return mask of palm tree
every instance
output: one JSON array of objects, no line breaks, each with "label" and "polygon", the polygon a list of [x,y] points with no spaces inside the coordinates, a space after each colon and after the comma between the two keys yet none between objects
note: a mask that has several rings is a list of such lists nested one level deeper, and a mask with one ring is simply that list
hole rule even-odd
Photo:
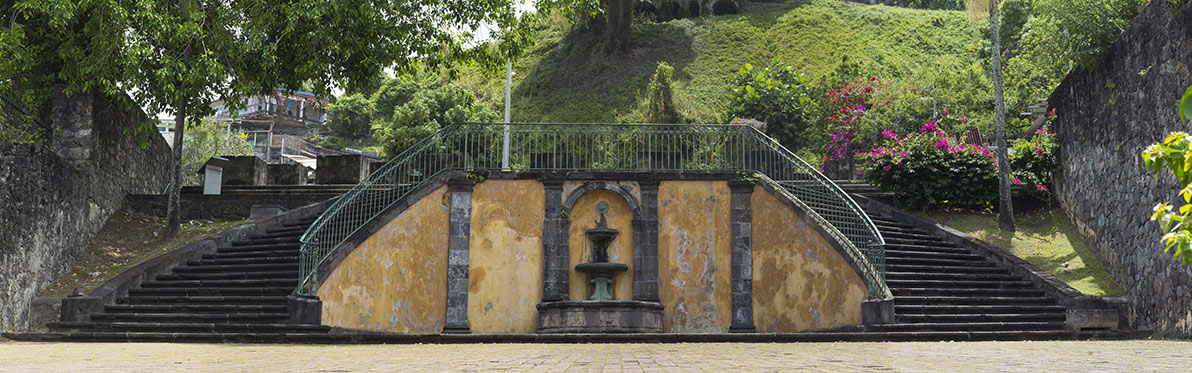
[{"label": "palm tree", "polygon": [[1004,93],[1002,78],[1001,57],[999,34],[999,11],[998,6],[999,0],[966,0],[966,9],[971,21],[974,21],[985,15],[989,15],[992,56],[992,70],[995,100],[995,115],[997,127],[996,141],[998,162],[999,196],[999,228],[1004,231],[1011,232],[1015,231],[1011,196],[1008,154],[1009,149],[1005,139],[1006,135]]}]

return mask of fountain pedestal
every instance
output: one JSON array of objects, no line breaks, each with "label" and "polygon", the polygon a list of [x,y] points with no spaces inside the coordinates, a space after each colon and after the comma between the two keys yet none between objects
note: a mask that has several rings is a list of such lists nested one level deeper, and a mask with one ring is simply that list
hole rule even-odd
[{"label": "fountain pedestal", "polygon": [[620,231],[607,227],[606,215],[608,207],[604,201],[597,204],[597,210],[601,215],[596,227],[586,230],[585,234],[592,243],[592,261],[576,265],[575,270],[587,274],[593,290],[588,300],[544,302],[538,304],[539,318],[538,333],[658,333],[662,331],[662,304],[655,302],[633,301],[617,301],[609,291],[616,273],[629,270],[626,264],[609,262],[607,250],[609,245],[618,235]]}]

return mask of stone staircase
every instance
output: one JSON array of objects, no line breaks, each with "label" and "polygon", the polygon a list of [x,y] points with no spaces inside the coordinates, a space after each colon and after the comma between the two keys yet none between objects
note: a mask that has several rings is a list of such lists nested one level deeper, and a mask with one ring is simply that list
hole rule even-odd
[{"label": "stone staircase", "polygon": [[[1081,337],[1080,333],[1065,329],[1066,309],[1056,297],[1049,295],[1026,278],[1012,273],[1009,268],[967,248],[962,247],[886,216],[869,213],[886,240],[886,259],[887,283],[894,297],[896,323],[865,327],[872,331],[924,333],[965,332],[973,339],[1048,339]],[[1085,333],[1086,336],[1113,337],[1112,333]]]},{"label": "stone staircase", "polygon": [[65,340],[102,341],[276,342],[312,339],[327,335],[330,327],[288,323],[287,297],[297,287],[299,267],[299,238],[313,221],[312,218],[275,227],[220,247],[213,253],[183,262],[167,274],[159,275],[135,288],[129,289],[127,295],[104,307],[102,312],[92,313],[88,322],[60,322],[48,324],[53,334]]}]

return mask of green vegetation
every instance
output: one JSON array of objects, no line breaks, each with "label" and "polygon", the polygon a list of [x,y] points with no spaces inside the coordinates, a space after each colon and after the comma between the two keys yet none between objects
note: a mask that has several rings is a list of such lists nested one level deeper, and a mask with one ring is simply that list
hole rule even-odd
[{"label": "green vegetation", "polygon": [[[605,122],[634,121],[645,116],[649,80],[659,61],[674,66],[674,100],[681,116],[700,123],[729,121],[723,115],[733,94],[733,76],[746,64],[763,66],[776,57],[792,66],[814,85],[829,76],[845,59],[864,68],[860,73],[890,79],[916,93],[913,103],[929,111],[933,103],[916,99],[921,95],[938,96],[940,107],[972,107],[967,112],[979,113],[992,106],[990,85],[979,51],[984,48],[984,40],[968,24],[963,12],[862,5],[831,0],[808,0],[782,4],[746,3],[740,14],[654,22],[640,22],[633,25],[633,47],[624,53],[606,56],[600,47],[601,39],[584,32],[574,31],[568,18],[554,14],[541,25],[537,44],[514,64],[513,121],[574,122]],[[459,68],[455,83],[476,91],[480,100],[495,106],[504,102],[504,72],[471,66]],[[977,122],[988,123],[990,115],[977,115]]]},{"label": "green vegetation", "polygon": [[[1192,136],[1184,132],[1173,132],[1163,141],[1150,146],[1142,152],[1145,165],[1150,172],[1158,174],[1166,168],[1178,181],[1182,187],[1178,194],[1185,202],[1174,212],[1170,203],[1163,202],[1156,205],[1151,220],[1157,221],[1165,234],[1161,239],[1169,253],[1178,259],[1186,266],[1192,265]],[[1181,122],[1192,120],[1192,87],[1188,87],[1179,104],[1179,118]]]},{"label": "green vegetation", "polygon": [[748,63],[732,77],[732,95],[728,104],[727,115],[734,118],[746,118],[760,120],[767,123],[766,132],[790,149],[804,149],[816,144],[816,139],[821,138],[823,129],[812,126],[812,113],[816,112],[815,101],[811,96],[811,90],[801,74],[789,65],[776,58],[767,67],[755,67]]},{"label": "green vegetation", "polygon": [[39,292],[39,296],[65,297],[71,295],[75,289],[85,294],[119,274],[144,261],[165,253],[219,233],[236,226],[248,223],[248,220],[220,221],[196,220],[182,223],[180,233],[172,238],[163,238],[159,231],[163,224],[163,219],[141,215],[124,210],[120,210],[110,216],[104,226],[92,239],[86,251],[76,260],[71,272],[64,275],[56,282]]},{"label": "green vegetation", "polygon": [[185,185],[199,185],[199,179],[197,173],[200,167],[209,159],[214,156],[230,156],[253,155],[253,148],[248,142],[245,134],[236,134],[229,132],[222,126],[209,120],[204,120],[192,127],[186,135],[182,155],[182,174]]},{"label": "green vegetation", "polygon": [[1048,208],[1016,215],[1017,232],[1006,232],[998,229],[996,216],[992,214],[960,211],[919,213],[921,217],[938,222],[1000,247],[1025,260],[1040,270],[1054,275],[1061,281],[1087,295],[1120,295],[1124,293],[1111,277],[1068,221],[1063,212],[1057,208]]}]

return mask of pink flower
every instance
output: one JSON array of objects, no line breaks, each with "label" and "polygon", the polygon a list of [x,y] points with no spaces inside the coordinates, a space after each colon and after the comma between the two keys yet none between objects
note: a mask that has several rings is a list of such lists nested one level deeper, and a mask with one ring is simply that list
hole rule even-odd
[{"label": "pink flower", "polygon": [[1012,181],[1012,183],[1017,184],[1022,184],[1023,182],[1018,178],[1014,178]]},{"label": "pink flower", "polygon": [[943,115],[947,115],[949,112],[946,110],[944,110],[943,113]]},{"label": "pink flower", "polygon": [[1045,185],[1041,184],[1040,184],[1035,188],[1039,191],[1047,192],[1049,191],[1047,187]]}]

